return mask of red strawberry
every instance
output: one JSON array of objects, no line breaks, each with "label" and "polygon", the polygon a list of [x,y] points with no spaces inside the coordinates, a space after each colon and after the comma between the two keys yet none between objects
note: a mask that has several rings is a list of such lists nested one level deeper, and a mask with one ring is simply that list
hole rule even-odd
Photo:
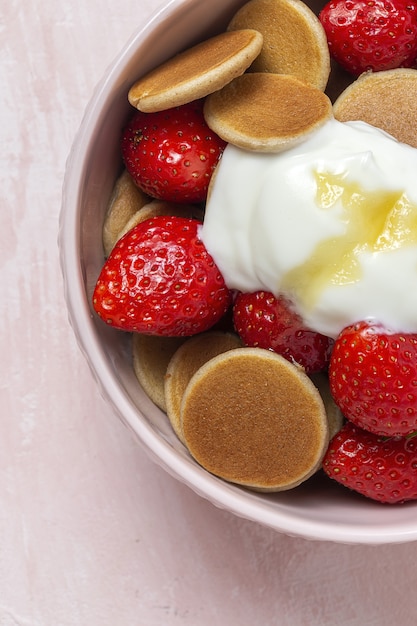
[{"label": "red strawberry", "polygon": [[247,346],[269,349],[302,366],[307,373],[317,372],[327,368],[333,343],[333,340],[305,327],[302,320],[291,307],[288,301],[283,297],[276,298],[271,292],[260,291],[252,293],[239,293],[234,304],[233,315],[236,330]]},{"label": "red strawberry", "polygon": [[330,0],[318,15],[327,36],[330,54],[344,69],[355,75],[369,70],[376,71],[413,66],[417,55],[417,3],[412,0]]},{"label": "red strawberry", "polygon": [[121,330],[168,336],[189,336],[208,329],[222,317],[230,303],[230,294],[218,269],[198,235],[199,221],[180,217],[159,216],[140,223],[119,240],[102,269],[94,290],[93,305],[99,316],[107,323]]},{"label": "red strawberry", "polygon": [[122,155],[127,169],[139,187],[152,197],[169,201],[196,203],[205,201],[210,180],[215,167],[225,147],[226,143],[207,127],[203,114],[203,101],[199,100],[182,106],[155,113],[145,113],[138,111],[133,115],[122,133],[121,146]]},{"label": "red strawberry", "polygon": [[343,485],[362,494],[367,497],[386,503],[396,503],[417,499],[417,437],[399,438],[386,438],[370,433],[347,422],[337,434],[333,437],[323,460],[323,469],[328,476]]},{"label": "red strawberry", "polygon": [[344,329],[336,340],[331,357],[329,369],[330,386],[333,397],[344,415],[358,426],[380,435],[391,436],[397,435],[404,436],[417,430],[417,334],[389,333],[380,325],[361,321]]}]

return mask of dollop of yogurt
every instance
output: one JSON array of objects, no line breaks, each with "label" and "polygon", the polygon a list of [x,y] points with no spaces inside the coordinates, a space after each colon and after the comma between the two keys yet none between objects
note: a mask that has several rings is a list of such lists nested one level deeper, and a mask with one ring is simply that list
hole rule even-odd
[{"label": "dollop of yogurt", "polygon": [[281,153],[265,154],[246,151],[229,144],[223,154],[212,183],[200,236],[216,262],[230,288],[250,292],[262,289],[289,297],[309,328],[335,338],[345,326],[361,320],[372,319],[395,331],[417,332],[417,149],[399,142],[386,133],[364,122],[341,122],[331,119],[302,143]]}]

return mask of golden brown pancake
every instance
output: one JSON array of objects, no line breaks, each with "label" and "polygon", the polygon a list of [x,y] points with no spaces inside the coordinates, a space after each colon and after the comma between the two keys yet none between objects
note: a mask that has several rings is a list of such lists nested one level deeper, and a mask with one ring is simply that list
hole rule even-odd
[{"label": "golden brown pancake", "polygon": [[182,105],[201,98],[219,89],[246,70],[259,53],[262,47],[263,39],[261,34],[252,29],[245,29],[230,33],[223,33],[205,41],[175,56],[136,82],[129,91],[128,96],[129,102],[138,109],[145,112],[155,112]]},{"label": "golden brown pancake", "polygon": [[326,411],[329,428],[329,438],[331,439],[342,427],[345,421],[342,412],[336,404],[330,391],[330,387],[328,377],[323,371],[315,374],[311,374],[310,377],[312,381],[318,389],[322,398]]},{"label": "golden brown pancake", "polygon": [[247,73],[232,81],[222,89],[207,97],[204,107],[205,120],[210,128],[226,141],[244,149],[262,152],[279,152],[299,143],[333,116],[331,101],[322,91],[304,83],[292,76],[280,74],[254,73]]},{"label": "golden brown pancake", "polygon": [[330,71],[330,59],[326,36],[323,28],[317,16],[306,4],[298,0],[252,0],[239,9],[228,26],[228,30],[247,28],[254,28],[263,35],[264,43],[261,52],[250,67],[250,71],[293,75],[307,83],[324,91],[328,80]]},{"label": "golden brown pancake", "polygon": [[165,396],[164,392],[165,376],[169,362],[175,352],[186,339],[182,337],[168,337],[150,336],[143,334],[134,333],[132,342],[133,360],[134,371],[139,382],[144,390],[152,401],[160,408],[166,412]]},{"label": "golden brown pancake", "polygon": [[215,357],[202,366],[193,376],[184,393],[181,409],[181,421],[184,440],[192,456],[208,471],[228,481],[246,486],[257,490],[276,491],[286,490],[299,485],[319,469],[328,444],[328,425],[325,408],[319,392],[304,371],[273,352],[257,348],[240,348]]},{"label": "golden brown pancake", "polygon": [[181,345],[172,357],[168,365],[165,380],[165,402],[167,414],[175,432],[181,441],[183,441],[181,426],[181,415],[180,408],[184,392],[192,376],[201,366],[213,357],[232,349],[241,347],[241,340],[235,334],[218,331],[209,331],[190,338]]},{"label": "golden brown pancake", "polygon": [[363,74],[342,92],[335,102],[333,107],[335,119],[343,122],[361,120],[381,129],[395,137],[399,141],[417,148],[417,70],[413,69],[401,68],[397,69]]},{"label": "golden brown pancake", "polygon": [[120,237],[120,233],[124,228],[129,219],[143,206],[149,202],[149,197],[141,190],[136,185],[127,170],[124,170],[115,183],[114,187],[105,218],[103,228],[103,244],[105,255],[108,256],[117,241]]},{"label": "golden brown pancake", "polygon": [[152,200],[137,211],[128,221],[122,230],[119,234],[118,239],[119,239],[130,230],[138,224],[148,219],[163,215],[170,216],[175,216],[191,218],[202,220],[203,216],[203,211],[198,206],[194,205],[178,204],[166,201],[158,200]]}]

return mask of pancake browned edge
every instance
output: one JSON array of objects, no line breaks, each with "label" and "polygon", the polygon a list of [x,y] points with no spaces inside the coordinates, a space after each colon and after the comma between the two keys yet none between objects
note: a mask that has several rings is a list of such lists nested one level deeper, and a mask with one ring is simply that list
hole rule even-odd
[{"label": "pancake browned edge", "polygon": [[263,39],[261,34],[252,29],[245,29],[230,33],[222,33],[195,46],[175,56],[136,82],[128,92],[128,101],[135,107],[144,112],[156,112],[185,104],[204,97],[210,93],[219,89],[246,70],[259,53],[262,47]]},{"label": "pancake browned edge", "polygon": [[166,410],[164,387],[165,381],[165,376],[169,362],[175,352],[186,339],[182,337],[164,337],[133,333],[132,346],[133,366],[136,376],[144,391],[155,404],[164,411]]},{"label": "pancake browned edge", "polygon": [[294,365],[275,353],[258,348],[240,348],[215,357],[200,368],[190,381],[184,394],[181,410],[182,432],[187,446],[194,459],[208,471],[228,481],[261,491],[279,491],[291,489],[306,480],[320,468],[329,440],[328,425],[325,408],[318,390],[302,369]]},{"label": "pancake browned edge", "polygon": [[342,92],[335,102],[333,107],[335,119],[343,122],[361,120],[381,129],[390,134],[399,141],[417,148],[417,70],[404,68],[363,74]]},{"label": "pancake browned edge", "polygon": [[319,372],[318,373],[310,374],[310,378],[319,391],[325,407],[329,428],[329,437],[330,439],[337,434],[342,427],[345,421],[345,419],[341,411],[335,402],[331,393],[328,376],[325,372]]},{"label": "pancake browned edge", "polygon": [[237,78],[220,90],[206,98],[204,109],[204,116],[209,127],[226,141],[244,149],[262,152],[280,152],[300,143],[313,132],[319,128],[333,116],[331,100],[322,91],[304,83],[293,76],[262,73],[247,73]]},{"label": "pancake browned edge", "polygon": [[180,410],[183,395],[188,383],[196,371],[205,363],[213,357],[232,349],[242,347],[241,341],[237,335],[231,333],[218,331],[209,331],[190,338],[181,345],[171,358],[166,372],[165,383],[165,402],[167,415],[178,438],[183,441],[181,425],[181,414]]},{"label": "pancake browned edge", "polygon": [[316,14],[304,3],[298,0],[252,0],[239,9],[228,26],[228,30],[234,30],[244,28],[253,28],[262,33],[264,41],[262,50],[248,71],[286,74],[291,74],[321,90],[325,89],[330,73],[330,56],[325,32]]},{"label": "pancake browned edge", "polygon": [[136,185],[127,170],[124,170],[115,183],[106,214],[104,222],[102,235],[103,239],[103,245],[105,256],[109,255],[118,239],[121,232],[131,217],[143,206],[149,202],[149,197],[140,189]]}]

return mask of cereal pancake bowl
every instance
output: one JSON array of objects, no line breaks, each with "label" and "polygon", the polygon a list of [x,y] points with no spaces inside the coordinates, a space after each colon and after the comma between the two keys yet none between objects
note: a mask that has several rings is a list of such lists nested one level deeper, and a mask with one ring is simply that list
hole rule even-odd
[{"label": "cereal pancake bowl", "polygon": [[[137,31],[117,57],[97,86],[86,111],[68,160],[63,192],[59,242],[67,305],[71,324],[80,347],[91,368],[99,390],[121,420],[151,458],[171,475],[217,506],[238,516],[264,525],[281,533],[303,538],[352,544],[379,544],[407,542],[417,540],[417,502],[388,506],[367,499],[338,485],[319,470],[296,488],[277,492],[254,491],[224,480],[209,472],[196,462],[175,433],[164,411],[153,402],[138,382],[132,362],[132,335],[106,325],[96,314],[92,305],[92,294],[105,257],[102,238],[103,224],[115,183],[121,172],[120,136],[132,109],[127,97],[130,87],[140,78],[176,54],[224,30],[245,0],[171,0]],[[322,6],[310,6],[317,13]],[[341,85],[346,79],[345,74],[340,75]],[[331,88],[337,92],[338,86],[332,83]]]}]

